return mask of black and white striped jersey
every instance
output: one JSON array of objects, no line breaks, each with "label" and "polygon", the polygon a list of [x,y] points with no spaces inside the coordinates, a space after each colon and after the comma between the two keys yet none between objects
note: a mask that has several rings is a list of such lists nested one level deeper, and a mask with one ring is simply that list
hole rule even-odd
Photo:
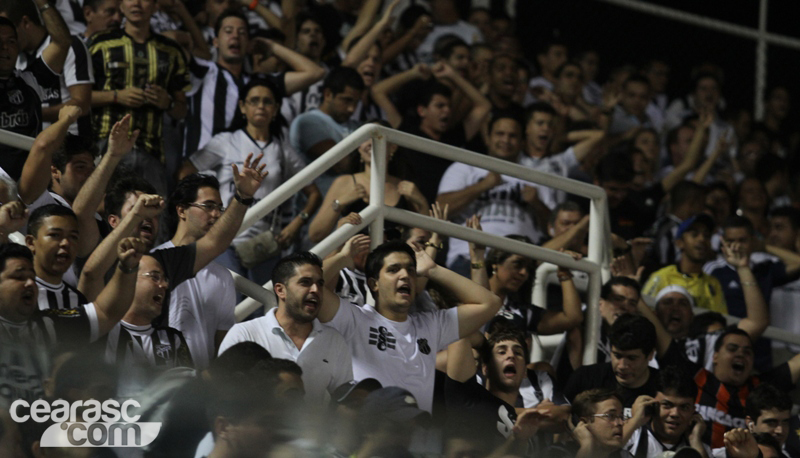
[{"label": "black and white striped jersey", "polygon": [[38,303],[40,310],[67,310],[76,309],[80,306],[89,302],[83,294],[74,287],[63,281],[58,285],[54,285],[45,281],[37,276],[36,283],[39,290]]},{"label": "black and white striped jersey", "polygon": [[87,345],[99,338],[99,323],[96,309],[94,303],[88,303],[73,309],[67,309],[37,310],[30,319],[22,323],[16,323],[0,318],[0,342],[6,339],[10,341],[37,344],[49,349],[58,344]]},{"label": "black and white striped jersey", "polygon": [[151,325],[138,326],[121,321],[106,335],[105,358],[109,364],[116,364],[120,367],[135,366],[154,366],[166,368],[179,367],[194,367],[189,349],[181,332],[171,327],[155,327]]},{"label": "black and white striped jersey", "polygon": [[359,306],[365,305],[368,292],[367,280],[364,273],[359,271],[343,268],[340,272],[335,291],[339,297]]}]

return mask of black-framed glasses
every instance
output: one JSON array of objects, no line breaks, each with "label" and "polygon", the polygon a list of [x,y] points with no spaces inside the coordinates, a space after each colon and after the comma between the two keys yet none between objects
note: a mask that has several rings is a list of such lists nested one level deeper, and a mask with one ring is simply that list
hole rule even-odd
[{"label": "black-framed glasses", "polygon": [[201,209],[208,212],[212,212],[216,210],[220,212],[220,213],[224,213],[226,208],[222,205],[211,202],[205,202],[201,203],[190,203],[186,205]]},{"label": "black-framed glasses", "polygon": [[140,276],[149,277],[153,282],[157,284],[161,284],[162,282],[166,285],[168,285],[169,281],[165,274],[160,272],[154,271],[152,272],[148,272],[139,274]]},{"label": "black-framed glasses", "polygon": [[246,100],[246,103],[252,106],[258,106],[262,105],[266,107],[272,106],[276,103],[272,98],[268,97],[251,97]]}]

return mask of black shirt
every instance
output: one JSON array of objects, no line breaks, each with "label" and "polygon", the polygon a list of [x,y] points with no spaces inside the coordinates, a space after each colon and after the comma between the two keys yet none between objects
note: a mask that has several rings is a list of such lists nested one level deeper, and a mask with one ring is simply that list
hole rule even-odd
[{"label": "black shirt", "polygon": [[642,395],[655,396],[658,382],[658,370],[651,368],[647,368],[650,371],[648,379],[645,384],[637,388],[630,388],[624,387],[617,382],[611,363],[600,363],[578,368],[570,377],[564,390],[565,397],[572,403],[577,395],[584,391],[595,388],[607,388],[616,389],[622,400],[625,409],[627,413],[632,406],[637,397]]},{"label": "black shirt", "polygon": [[[0,129],[35,138],[41,130],[42,120],[40,94],[35,88],[35,81],[28,71],[21,74],[16,74],[7,79],[0,79],[0,122]],[[29,151],[2,144],[0,144],[0,166],[13,180],[18,181]],[[35,69],[37,73],[52,73],[40,57],[32,63],[30,68]]]},{"label": "black shirt", "polygon": [[445,382],[445,401],[447,409],[447,420],[448,428],[456,428],[468,421],[475,426],[477,431],[491,432],[491,437],[498,443],[502,443],[511,433],[517,417],[514,407],[493,395],[473,378],[464,383],[456,381],[448,376]]}]

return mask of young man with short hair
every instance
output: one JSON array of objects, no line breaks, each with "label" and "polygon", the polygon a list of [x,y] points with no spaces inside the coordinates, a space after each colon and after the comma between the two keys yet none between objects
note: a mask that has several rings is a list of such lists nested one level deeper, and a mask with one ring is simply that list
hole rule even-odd
[{"label": "young man with short hair", "polygon": [[558,456],[582,458],[609,458],[613,457],[628,458],[632,456],[622,448],[625,444],[623,429],[626,417],[623,411],[622,403],[619,397],[613,389],[601,388],[594,388],[578,394],[572,404],[572,414],[578,421],[573,430],[572,434],[576,441],[565,446],[555,445],[548,450],[547,456]]},{"label": "young man with short hair", "polygon": [[[528,84],[529,90],[534,97],[539,97],[536,93],[541,88],[549,91],[553,91],[557,79],[555,75],[556,71],[568,60],[568,48],[563,42],[556,40],[550,40],[543,44],[537,53],[536,57],[540,72],[540,76],[531,79]],[[530,102],[524,105],[530,105]]]},{"label": "young man with short hair", "polygon": [[609,129],[609,133],[613,135],[623,134],[633,129],[642,128],[650,128],[654,127],[652,122],[646,112],[647,107],[651,96],[650,83],[646,77],[638,75],[632,75],[623,83],[620,103],[613,110],[613,115]]},{"label": "young man with short hair", "polygon": [[790,447],[795,444],[788,444],[787,440],[791,431],[792,401],[789,393],[782,391],[767,382],[755,388],[747,397],[745,408],[747,427],[753,433],[759,433],[771,435],[777,442],[783,455],[788,456],[797,456],[798,449]]},{"label": "young man with short hair", "polygon": [[323,326],[317,318],[322,308],[324,281],[322,274],[322,262],[314,253],[302,252],[287,256],[280,260],[273,270],[272,277],[274,291],[278,299],[278,306],[268,311],[266,316],[234,325],[227,334],[219,349],[220,354],[234,344],[245,341],[253,341],[267,349],[273,357],[296,361],[303,370],[303,380],[309,405],[320,405],[329,401],[332,393],[341,385],[353,379],[353,371],[350,349],[345,341],[337,331],[327,326]]},{"label": "young man with short hair", "polygon": [[[319,315],[320,320],[342,333],[349,345],[353,356],[353,370],[356,379],[375,378],[385,386],[398,386],[406,388],[414,394],[423,410],[431,411],[433,401],[433,380],[436,353],[454,341],[471,334],[495,315],[502,305],[499,298],[486,289],[455,273],[437,265],[421,247],[411,247],[404,242],[392,241],[381,245],[370,253],[366,262],[366,274],[369,287],[375,299],[375,306],[367,305],[359,307],[340,299],[331,289],[325,288]],[[427,277],[455,295],[462,305],[451,309],[412,314],[408,313],[417,295],[417,281],[418,277]],[[333,257],[330,268],[352,267],[352,258],[341,253]]]}]

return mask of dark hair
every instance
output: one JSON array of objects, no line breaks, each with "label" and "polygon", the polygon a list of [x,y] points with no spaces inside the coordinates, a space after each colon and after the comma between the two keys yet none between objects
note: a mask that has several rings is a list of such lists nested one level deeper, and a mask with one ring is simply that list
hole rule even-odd
[{"label": "dark hair", "polygon": [[[669,130],[666,137],[666,144],[668,148],[678,142],[678,136],[681,129],[693,129],[692,127],[685,124],[682,124]],[[673,164],[676,165],[678,164]]]},{"label": "dark hair", "polygon": [[123,176],[118,180],[112,180],[104,199],[104,210],[107,216],[112,215],[121,216],[121,211],[129,193],[133,193],[140,192],[146,194],[157,194],[155,187],[142,177],[135,174],[128,174]]},{"label": "dark hair", "polygon": [[512,120],[517,123],[517,124],[520,129],[520,133],[522,133],[522,123],[520,119],[516,115],[516,114],[510,111],[498,111],[500,112],[494,113],[489,121],[488,128],[487,132],[491,134],[494,126],[499,120],[504,119],[508,119]]},{"label": "dark hair", "polygon": [[17,33],[15,24],[10,20],[4,16],[0,16],[0,26],[5,26],[10,28],[14,33],[14,37],[17,38]]},{"label": "dark hair", "polygon": [[[12,24],[16,33],[16,26],[20,24],[23,17],[27,16],[30,21],[34,24],[41,27],[42,23],[40,19],[38,8],[33,1],[5,1],[0,4],[0,13],[4,13],[5,15]],[[1,21],[0,25],[4,25]]]},{"label": "dark hair", "polygon": [[618,152],[620,153],[611,153],[604,156],[599,162],[595,170],[595,176],[599,183],[611,182],[630,183],[634,180],[635,174],[630,155],[626,153]]},{"label": "dark hair", "polygon": [[244,22],[249,36],[249,27],[247,18],[243,12],[239,9],[232,8],[228,8],[221,13],[218,17],[216,22],[214,26],[214,36],[219,36],[219,32],[222,26],[224,20],[230,17],[235,17],[240,19]]},{"label": "dark hair", "polygon": [[1,245],[0,246],[0,272],[5,271],[7,260],[17,258],[22,259],[26,259],[33,262],[33,255],[29,248],[26,246],[15,243],[6,243]]},{"label": "dark hair", "polygon": [[329,73],[325,79],[322,88],[323,90],[330,90],[332,97],[345,91],[348,86],[358,91],[363,91],[365,88],[364,82],[360,74],[355,69],[348,67],[338,67],[329,72]]},{"label": "dark hair", "polygon": [[423,6],[417,4],[413,4],[409,6],[400,14],[398,22],[400,27],[404,30],[410,30],[421,16],[431,16],[431,13]]},{"label": "dark hair", "polygon": [[[282,138],[283,128],[289,125],[282,115],[280,109],[284,95],[285,95],[273,78],[267,75],[260,74],[250,79],[250,80],[239,93],[239,101],[244,104],[250,91],[257,87],[265,87],[270,91],[274,99],[276,109],[273,120],[270,124],[269,129],[270,137],[278,139]],[[238,108],[235,112],[229,131],[233,132],[247,127],[247,119]]]},{"label": "dark hair", "polygon": [[594,388],[580,393],[576,396],[572,404],[572,413],[579,418],[589,417],[595,413],[596,404],[611,399],[616,399],[622,404],[621,398],[614,388]]},{"label": "dark hair", "polygon": [[77,223],[77,217],[72,209],[58,204],[49,204],[35,209],[31,214],[28,223],[27,230],[29,235],[36,237],[39,230],[43,224],[43,220],[51,216],[72,217]]},{"label": "dark hair", "polygon": [[272,271],[272,278],[273,285],[280,283],[285,285],[288,280],[295,275],[297,268],[307,264],[310,264],[322,268],[322,261],[316,254],[307,251],[303,252],[293,253],[280,259]]},{"label": "dark hair", "polygon": [[431,102],[435,95],[440,95],[450,100],[452,96],[452,90],[444,84],[434,80],[432,80],[424,83],[417,101],[417,106],[423,106],[427,107]]},{"label": "dark hair", "polygon": [[549,103],[543,102],[537,102],[530,105],[527,109],[525,113],[525,126],[533,119],[535,113],[545,113],[556,117],[557,113],[556,110]]},{"label": "dark hair", "polygon": [[262,346],[254,342],[248,341],[240,342],[228,348],[216,358],[211,361],[209,365],[209,373],[213,379],[218,379],[226,377],[236,373],[244,372],[248,372],[260,362],[272,358],[270,353]]},{"label": "dark hair", "polygon": [[647,356],[655,349],[657,343],[657,339],[655,327],[648,319],[643,316],[626,314],[619,317],[611,327],[609,334],[610,345],[620,351],[627,351],[639,349]]},{"label": "dark hair", "polygon": [[198,190],[203,187],[209,187],[219,191],[219,182],[215,176],[205,174],[195,173],[185,177],[178,182],[168,201],[168,214],[171,234],[175,232],[179,223],[177,208],[179,206],[185,207],[194,202],[197,198]]},{"label": "dark hair", "polygon": [[287,373],[302,376],[303,374],[302,368],[294,361],[286,359],[276,358],[272,358],[258,363],[256,370],[259,372],[273,373],[277,378],[282,373]]},{"label": "dark hair", "polygon": [[[506,251],[496,248],[490,248],[489,252],[486,254],[485,263],[486,268],[490,268],[490,266],[500,265],[516,253]],[[527,236],[521,235],[507,235],[506,238],[526,243],[534,243]],[[529,263],[531,264],[530,277],[533,277],[534,264],[532,260],[529,259]],[[490,278],[492,275],[492,270],[488,271]]]},{"label": "dark hair", "polygon": [[645,84],[649,89],[650,85],[650,81],[645,76],[638,74],[633,74],[624,81],[622,85],[623,89],[631,83],[638,83]]},{"label": "dark hair", "polygon": [[537,55],[543,55],[548,53],[552,47],[558,46],[562,46],[568,49],[567,45],[564,41],[556,39],[549,39],[542,44],[537,51]]},{"label": "dark hair", "polygon": [[753,422],[757,422],[758,418],[762,415],[762,411],[767,410],[791,411],[793,406],[792,400],[789,394],[768,383],[763,383],[754,388],[747,397],[745,407],[745,415],[750,417]]},{"label": "dark hair", "polygon": [[95,143],[85,137],[69,134],[67,134],[63,144],[53,155],[51,164],[63,173],[65,172],[66,166],[75,156],[83,154],[89,154],[94,160],[98,155],[98,149]]},{"label": "dark hair", "polygon": [[722,83],[718,74],[711,72],[699,72],[692,80],[692,86],[693,90],[696,90],[697,86],[702,79],[710,78],[714,80],[719,88],[721,89]]},{"label": "dark hair", "polygon": [[[59,368],[55,375],[54,380],[53,392],[54,398],[67,398],[71,389],[84,389],[92,383],[101,380],[107,380],[112,382],[112,387],[116,389],[117,377],[117,368],[113,365],[106,363],[101,354],[93,350],[85,350],[80,353],[77,353],[67,359]],[[100,398],[100,402],[105,401]]]},{"label": "dark hair", "polygon": [[778,174],[785,173],[789,170],[788,165],[786,160],[772,153],[767,153],[759,158],[756,164],[754,173],[757,179],[763,183],[765,183]]},{"label": "dark hair", "polygon": [[433,47],[433,54],[435,59],[449,59],[457,47],[466,47],[469,51],[469,45],[462,39],[458,36],[453,34],[446,34],[437,38]]},{"label": "dark hair", "polygon": [[324,32],[324,20],[320,16],[320,15],[314,12],[304,11],[297,14],[296,18],[295,35],[299,34],[300,31],[304,23],[308,21],[311,21],[317,24],[323,32],[323,35],[327,37],[327,36]]},{"label": "dark hair", "polygon": [[270,421],[269,429],[276,431],[281,429],[283,410],[283,402],[275,396],[270,395],[274,390],[278,382],[275,378],[264,376],[267,374],[249,374],[237,373],[223,382],[213,383],[213,388],[206,410],[209,425],[216,440],[216,433],[213,425],[217,417],[226,417],[230,423],[238,423],[254,415],[266,414],[259,421],[263,422],[267,417]]},{"label": "dark hair", "polygon": [[750,236],[755,235],[755,229],[753,223],[747,218],[742,216],[734,215],[728,217],[722,225],[723,231],[727,229],[736,228],[741,228],[746,230]]},{"label": "dark hair", "polygon": [[724,328],[727,324],[725,317],[721,314],[717,312],[710,312],[710,311],[695,315],[690,324],[687,333],[687,338],[696,338],[708,332],[707,330],[711,324],[721,324]]},{"label": "dark hair", "polygon": [[528,348],[524,333],[520,330],[514,327],[509,328],[503,328],[489,335],[480,349],[480,355],[481,361],[484,365],[488,365],[492,360],[493,352],[495,345],[504,341],[513,341],[519,343],[523,349],[524,359],[527,363],[529,356]]},{"label": "dark hair", "polygon": [[673,188],[670,192],[670,199],[672,208],[674,209],[688,202],[698,199],[704,199],[707,191],[705,186],[688,180],[680,180]]},{"label": "dark hair", "polygon": [[577,68],[582,76],[583,70],[579,63],[575,61],[569,60],[564,63],[560,66],[559,66],[554,74],[555,77],[560,77],[565,68],[572,66]]},{"label": "dark hair", "polygon": [[392,253],[399,252],[409,255],[415,268],[416,266],[416,256],[414,250],[407,244],[403,241],[398,240],[394,240],[383,243],[368,254],[365,264],[365,275],[367,279],[378,279],[381,270],[384,264],[384,259]]},{"label": "dark hair", "polygon": [[610,296],[613,291],[613,287],[617,285],[628,287],[634,289],[638,293],[640,293],[640,284],[635,280],[631,278],[623,276],[614,276],[605,283],[601,288],[600,297],[605,300],[609,300]]},{"label": "dark hair", "polygon": [[83,5],[83,7],[88,7],[93,11],[97,11],[98,6],[105,0],[84,0]]},{"label": "dark hair", "polygon": [[659,386],[658,391],[668,395],[674,395],[679,397],[695,399],[698,391],[697,385],[692,376],[679,366],[671,366],[660,369],[659,373]]},{"label": "dark hair", "polygon": [[769,217],[772,218],[784,217],[788,219],[790,224],[794,230],[800,230],[800,210],[789,206],[783,206],[774,209],[771,211]]},{"label": "dark hair", "polygon": [[722,347],[724,343],[725,338],[730,335],[740,335],[746,337],[752,346],[752,337],[745,331],[740,328],[733,326],[729,326],[721,333],[715,342],[714,347],[714,352],[718,352]]},{"label": "dark hair", "polygon": [[559,212],[578,212],[582,217],[584,213],[582,209],[579,204],[573,201],[568,200],[563,202],[556,206],[550,214],[548,221],[549,225],[554,226],[558,216]]}]

